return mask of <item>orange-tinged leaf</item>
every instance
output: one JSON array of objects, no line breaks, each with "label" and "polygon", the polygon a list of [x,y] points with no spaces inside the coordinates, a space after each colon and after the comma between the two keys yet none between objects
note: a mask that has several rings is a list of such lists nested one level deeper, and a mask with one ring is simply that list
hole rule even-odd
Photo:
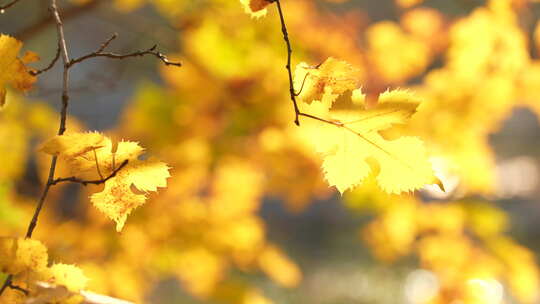
[{"label": "orange-tinged leaf", "polygon": [[27,53],[22,61],[17,56],[22,46],[22,43],[14,38],[6,35],[0,34],[0,108],[5,104],[6,89],[5,86],[10,85],[14,88],[20,91],[28,91],[36,80],[36,77],[31,75],[28,68],[24,64],[28,62],[37,60],[37,56],[33,53]]}]

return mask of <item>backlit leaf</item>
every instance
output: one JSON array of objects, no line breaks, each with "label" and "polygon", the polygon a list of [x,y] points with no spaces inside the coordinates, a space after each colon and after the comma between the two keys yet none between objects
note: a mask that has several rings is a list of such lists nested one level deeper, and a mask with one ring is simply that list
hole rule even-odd
[{"label": "backlit leaf", "polygon": [[[352,94],[353,104],[361,107],[360,109],[344,111],[331,109],[334,102],[339,95],[354,87],[354,68],[343,62],[331,58],[318,67],[309,72],[302,63],[297,69],[296,84],[305,79],[304,90],[300,96],[302,101],[299,106],[302,112],[320,118],[326,122],[303,116],[301,123],[305,125],[305,134],[309,141],[313,143],[317,151],[323,155],[323,170],[330,185],[336,186],[341,193],[361,184],[367,176],[377,168],[376,179],[379,186],[388,193],[399,193],[418,189],[427,184],[437,183],[428,160],[424,146],[421,140],[415,137],[402,137],[392,140],[385,139],[379,132],[388,129],[396,124],[404,124],[415,113],[420,100],[411,93],[403,90],[388,91],[380,95],[377,105],[371,108],[365,104],[365,97],[358,88]],[[333,66],[337,68],[327,71],[326,66]],[[311,72],[312,78],[308,82]]]},{"label": "backlit leaf", "polygon": [[[49,154],[56,155],[67,161],[71,168],[73,173],[79,176],[85,173],[95,179],[102,179],[112,174],[126,161],[129,162],[111,178],[106,181],[103,191],[93,194],[91,200],[95,207],[116,222],[117,232],[122,229],[128,215],[131,211],[145,203],[147,197],[144,192],[157,191],[157,187],[166,187],[166,179],[170,177],[169,168],[165,163],[153,160],[139,160],[138,157],[145,151],[137,142],[120,141],[114,149],[112,141],[100,133],[71,133],[55,137],[43,144],[41,151]],[[132,186],[144,193],[138,193],[133,192]]]}]

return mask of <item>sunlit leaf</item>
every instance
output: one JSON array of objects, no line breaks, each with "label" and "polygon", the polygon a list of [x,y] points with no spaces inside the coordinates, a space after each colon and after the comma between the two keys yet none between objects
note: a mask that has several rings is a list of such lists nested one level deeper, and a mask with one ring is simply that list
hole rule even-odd
[{"label": "sunlit leaf", "polygon": [[0,107],[4,106],[6,99],[6,85],[10,85],[14,88],[23,92],[28,91],[36,80],[36,77],[31,75],[29,72],[30,70],[24,65],[27,63],[38,59],[37,55],[30,53],[25,55],[23,59],[19,59],[17,56],[22,46],[22,43],[14,38],[0,33]]}]

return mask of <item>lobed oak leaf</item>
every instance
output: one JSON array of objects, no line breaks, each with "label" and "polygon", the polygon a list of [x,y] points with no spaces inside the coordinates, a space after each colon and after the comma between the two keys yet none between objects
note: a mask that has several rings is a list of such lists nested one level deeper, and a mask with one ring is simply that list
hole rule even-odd
[{"label": "lobed oak leaf", "polygon": [[134,185],[139,190],[144,192],[153,191],[157,191],[157,187],[166,187],[166,178],[170,177],[169,168],[165,163],[153,160],[149,160],[147,161],[138,161],[130,165],[125,172],[121,173],[120,176],[125,176],[124,179],[126,183]]},{"label": "lobed oak leaf", "polygon": [[6,85],[10,85],[16,89],[23,92],[28,91],[36,80],[36,77],[30,74],[30,70],[25,65],[25,64],[39,59],[35,53],[27,53],[21,60],[17,56],[22,46],[22,43],[16,39],[4,34],[0,34],[0,108],[5,104],[6,92]]},{"label": "lobed oak leaf", "polygon": [[[91,195],[90,200],[97,209],[116,222],[116,230],[121,231],[129,214],[136,208],[144,204],[147,198],[145,192],[157,191],[159,187],[166,187],[169,175],[169,168],[165,163],[154,160],[138,160],[144,150],[137,142],[121,141],[115,147],[110,139],[99,133],[73,133],[57,136],[45,143],[41,150],[50,154],[57,155],[66,160],[75,175],[92,174],[94,179],[102,179],[115,173],[115,175],[104,182],[104,189],[100,192]],[[127,164],[120,170],[116,170],[127,160]],[[135,193],[132,186],[137,190],[144,193]]]},{"label": "lobed oak leaf", "polygon": [[[344,62],[330,58],[320,66],[309,69],[305,64],[300,64],[296,71],[295,81],[298,87],[299,83],[305,82],[301,93],[299,106],[302,113],[306,113],[319,119],[301,116],[305,136],[324,157],[322,167],[328,182],[342,193],[362,183],[368,175],[378,168],[376,179],[379,186],[387,193],[399,193],[418,189],[427,184],[438,183],[434,175],[423,144],[419,138],[406,136],[391,140],[384,138],[379,132],[390,128],[394,125],[406,123],[415,112],[421,101],[411,93],[403,90],[388,91],[380,94],[377,105],[369,108],[365,102],[365,95],[358,88],[351,93],[352,104],[362,109],[347,111],[332,109],[333,103],[339,95],[355,87],[354,69]],[[334,67],[338,71],[331,71]]]},{"label": "lobed oak leaf", "polygon": [[91,196],[91,200],[95,207],[117,223],[116,230],[121,231],[129,214],[136,208],[144,204],[147,198],[145,194],[140,194],[134,193],[130,186],[134,185],[138,190],[145,192],[152,191],[157,191],[157,187],[166,187],[166,179],[170,177],[169,168],[165,163],[157,161],[139,161],[135,160],[134,163],[129,164],[114,177],[106,182],[104,190]]}]

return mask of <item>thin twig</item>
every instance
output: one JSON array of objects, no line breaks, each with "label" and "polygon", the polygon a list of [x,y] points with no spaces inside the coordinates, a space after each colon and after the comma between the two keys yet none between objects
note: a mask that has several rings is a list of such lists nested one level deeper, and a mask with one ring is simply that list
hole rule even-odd
[{"label": "thin twig", "polygon": [[[57,135],[62,135],[66,129],[67,111],[69,103],[68,87],[69,81],[69,57],[64,32],[63,26],[57,6],[56,0],[51,0],[51,5],[50,10],[56,22],[58,41],[64,65],[63,74],[62,104],[60,122],[60,124]],[[48,193],[54,179],[55,169],[56,171],[57,156],[53,156],[51,162],[47,182],[36,208],[26,234],[26,238],[31,238],[33,232],[37,224],[37,221]]]},{"label": "thin twig", "polygon": [[108,40],[104,42],[96,52],[101,52],[106,49],[111,42],[118,37],[118,34],[116,33],[114,33]]},{"label": "thin twig", "polygon": [[0,295],[10,286],[13,278],[13,275],[10,274],[6,279],[3,284],[1,288],[0,289]]},{"label": "thin twig", "polygon": [[29,295],[29,291],[17,285],[15,285],[10,282],[9,286],[8,287],[14,290],[17,290],[23,293],[27,296]]},{"label": "thin twig", "polygon": [[21,0],[14,0],[4,5],[0,6],[0,10],[4,10],[9,8],[11,7],[20,1]]},{"label": "thin twig", "polygon": [[124,59],[132,57],[136,57],[148,55],[152,55],[161,60],[165,65],[169,66],[170,65],[179,67],[183,65],[179,62],[174,62],[170,61],[167,57],[157,50],[157,45],[155,45],[150,48],[145,50],[136,51],[131,53],[123,54],[119,54],[108,52],[103,52],[102,50],[98,50],[89,54],[80,57],[72,60],[68,63],[70,67],[76,64],[89,59],[94,58],[100,57],[104,57],[112,59]]},{"label": "thin twig", "polygon": [[[96,149],[93,149],[94,158],[96,166],[97,172],[100,178],[103,179],[103,175],[102,174],[99,166],[97,154]],[[113,169],[114,167],[114,162],[113,164]]]},{"label": "thin twig", "polygon": [[56,54],[55,56],[48,66],[40,70],[32,71],[30,71],[30,74],[34,76],[36,76],[49,70],[54,66],[60,57],[61,52],[61,48],[60,43],[57,48]]},{"label": "thin twig", "polygon": [[102,184],[106,182],[110,179],[116,176],[118,172],[128,164],[128,160],[124,160],[120,166],[113,171],[111,173],[109,176],[96,180],[83,180],[78,178],[74,176],[65,178],[58,178],[52,181],[50,185],[55,185],[59,183],[66,182],[70,182],[82,184],[84,186],[91,184],[97,185]]},{"label": "thin twig", "polygon": [[299,91],[294,93],[295,97],[296,97],[300,95],[303,90],[305,84],[305,80],[306,82],[308,75],[309,77],[309,73],[306,73],[306,74],[303,80]]},{"label": "thin twig", "polygon": [[280,19],[283,38],[286,44],[287,50],[287,63],[285,67],[287,71],[289,80],[289,86],[290,98],[293,104],[295,113],[295,118],[294,123],[299,126],[299,121],[298,116],[300,115],[300,111],[297,104],[291,67],[292,49],[291,44],[289,39],[288,32],[285,21],[283,12],[281,7],[280,0],[273,0],[276,2]]}]

